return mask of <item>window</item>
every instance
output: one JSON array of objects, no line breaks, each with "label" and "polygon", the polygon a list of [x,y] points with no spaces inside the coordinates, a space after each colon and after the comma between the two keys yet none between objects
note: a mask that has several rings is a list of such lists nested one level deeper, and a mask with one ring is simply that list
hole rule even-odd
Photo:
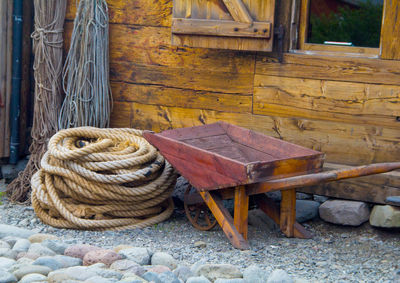
[{"label": "window", "polygon": [[379,53],[380,37],[383,9],[383,0],[304,0],[301,2],[300,21],[299,46],[301,50],[310,51],[333,52],[354,53],[360,56],[377,57]]}]

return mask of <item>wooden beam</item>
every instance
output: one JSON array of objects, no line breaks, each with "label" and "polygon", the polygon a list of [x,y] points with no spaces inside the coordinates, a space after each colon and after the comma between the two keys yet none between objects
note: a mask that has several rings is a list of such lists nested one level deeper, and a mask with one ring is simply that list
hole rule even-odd
[{"label": "wooden beam", "polygon": [[232,245],[236,248],[244,250],[249,249],[249,244],[238,231],[234,225],[232,217],[224,206],[221,199],[216,195],[209,192],[199,192],[211,211]]},{"label": "wooden beam", "polygon": [[381,51],[381,58],[384,59],[400,60],[400,26],[399,22],[400,16],[400,1],[390,0],[386,0],[384,3],[384,8],[382,24],[381,33],[380,47]]},{"label": "wooden beam", "polygon": [[288,237],[293,237],[294,235],[294,225],[296,221],[296,193],[295,189],[291,189],[289,190],[285,190],[281,191],[282,198],[281,202],[280,211],[280,228],[283,233]]},{"label": "wooden beam", "polygon": [[198,35],[215,36],[233,37],[237,37],[258,38],[266,39],[271,37],[271,22],[254,22],[251,24],[239,22],[231,21],[210,20],[196,19],[190,19],[174,18],[172,21],[172,33],[175,34]]},{"label": "wooden beam", "polygon": [[253,23],[253,20],[246,7],[242,1],[240,0],[223,0],[223,1],[226,6],[232,17],[236,22],[249,23]]},{"label": "wooden beam", "polygon": [[246,193],[246,189],[245,186],[239,186],[235,188],[234,209],[234,224],[239,233],[242,234],[243,238],[247,241],[248,223],[248,214],[249,202],[249,198]]}]

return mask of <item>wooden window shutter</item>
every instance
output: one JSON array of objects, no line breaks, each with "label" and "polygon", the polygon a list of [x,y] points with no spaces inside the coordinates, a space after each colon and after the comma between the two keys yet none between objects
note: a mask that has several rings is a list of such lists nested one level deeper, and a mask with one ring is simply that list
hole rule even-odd
[{"label": "wooden window shutter", "polygon": [[273,43],[273,28],[275,4],[275,0],[173,0],[173,7],[172,34],[172,45],[184,46],[226,49],[260,51],[272,51]]}]

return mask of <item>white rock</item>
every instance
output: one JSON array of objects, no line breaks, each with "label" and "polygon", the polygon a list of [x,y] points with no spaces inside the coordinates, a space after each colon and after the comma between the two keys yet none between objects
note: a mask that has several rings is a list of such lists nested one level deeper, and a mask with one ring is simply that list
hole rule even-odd
[{"label": "white rock", "polygon": [[13,250],[19,253],[20,252],[27,252],[31,244],[29,240],[25,239],[21,239],[17,240],[12,249]]},{"label": "white rock", "polygon": [[3,283],[12,283],[17,282],[17,279],[13,274],[2,268],[0,268],[0,282]]},{"label": "white rock", "polygon": [[199,276],[197,277],[191,277],[185,282],[188,283],[210,283],[212,282],[205,277],[203,276]]},{"label": "white rock", "polygon": [[7,269],[9,268],[17,262],[13,259],[8,258],[4,257],[0,257],[0,268]]},{"label": "white rock", "polygon": [[368,205],[363,202],[343,200],[328,200],[322,204],[319,208],[319,213],[321,218],[326,221],[332,223],[337,224],[354,226],[358,226],[369,220],[370,212]]},{"label": "white rock", "polygon": [[18,282],[21,283],[31,283],[39,281],[46,281],[47,277],[44,275],[36,273],[30,273],[32,274],[28,274],[21,278],[22,279]]},{"label": "white rock", "polygon": [[396,207],[388,205],[375,205],[372,210],[369,221],[372,226],[390,228],[399,228],[400,226],[400,207]]},{"label": "white rock", "polygon": [[164,252],[155,252],[151,258],[151,264],[154,265],[163,265],[168,267],[172,270],[174,270],[177,266],[176,260],[169,254]]},{"label": "white rock", "polygon": [[17,237],[22,238],[27,238],[32,235],[34,234],[34,232],[29,230],[17,227],[10,225],[0,224],[0,238],[3,238],[9,236]]},{"label": "white rock", "polygon": [[38,257],[45,256],[52,256],[56,255],[56,253],[50,249],[44,246],[39,243],[32,243],[28,250],[28,254],[34,254],[40,256]]},{"label": "white rock", "polygon": [[11,249],[11,247],[7,242],[0,240],[0,249],[4,248]]},{"label": "white rock", "polygon": [[242,274],[238,268],[232,265],[228,264],[204,264],[197,269],[196,274],[196,275],[200,276],[202,275],[209,279],[209,280],[214,281],[219,278],[224,279],[238,278],[242,278]]},{"label": "white rock", "polygon": [[267,280],[269,276],[268,272],[255,265],[251,265],[245,269],[243,273],[243,277],[247,282],[258,283],[265,283]]},{"label": "white rock", "polygon": [[149,265],[150,263],[150,254],[147,248],[135,247],[134,248],[124,249],[118,253],[130,260],[134,261],[139,264],[142,265]]},{"label": "white rock", "polygon": [[267,283],[294,283],[293,279],[283,270],[281,269],[275,269],[270,275],[267,281]]},{"label": "white rock", "polygon": [[48,273],[52,271],[52,269],[46,266],[36,265],[22,265],[12,273],[19,279],[20,279],[26,275],[29,274],[36,273],[44,275],[50,274]]}]

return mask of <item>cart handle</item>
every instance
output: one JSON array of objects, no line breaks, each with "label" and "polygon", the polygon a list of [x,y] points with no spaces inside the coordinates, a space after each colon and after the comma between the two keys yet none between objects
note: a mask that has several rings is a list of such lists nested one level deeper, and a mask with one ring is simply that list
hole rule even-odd
[{"label": "cart handle", "polygon": [[400,169],[400,162],[391,162],[389,163],[379,163],[355,167],[350,169],[342,169],[310,174],[297,176],[274,180],[267,181],[248,185],[247,195],[252,195],[274,191],[281,190],[285,190],[315,185],[323,183],[364,176],[378,174]]}]

